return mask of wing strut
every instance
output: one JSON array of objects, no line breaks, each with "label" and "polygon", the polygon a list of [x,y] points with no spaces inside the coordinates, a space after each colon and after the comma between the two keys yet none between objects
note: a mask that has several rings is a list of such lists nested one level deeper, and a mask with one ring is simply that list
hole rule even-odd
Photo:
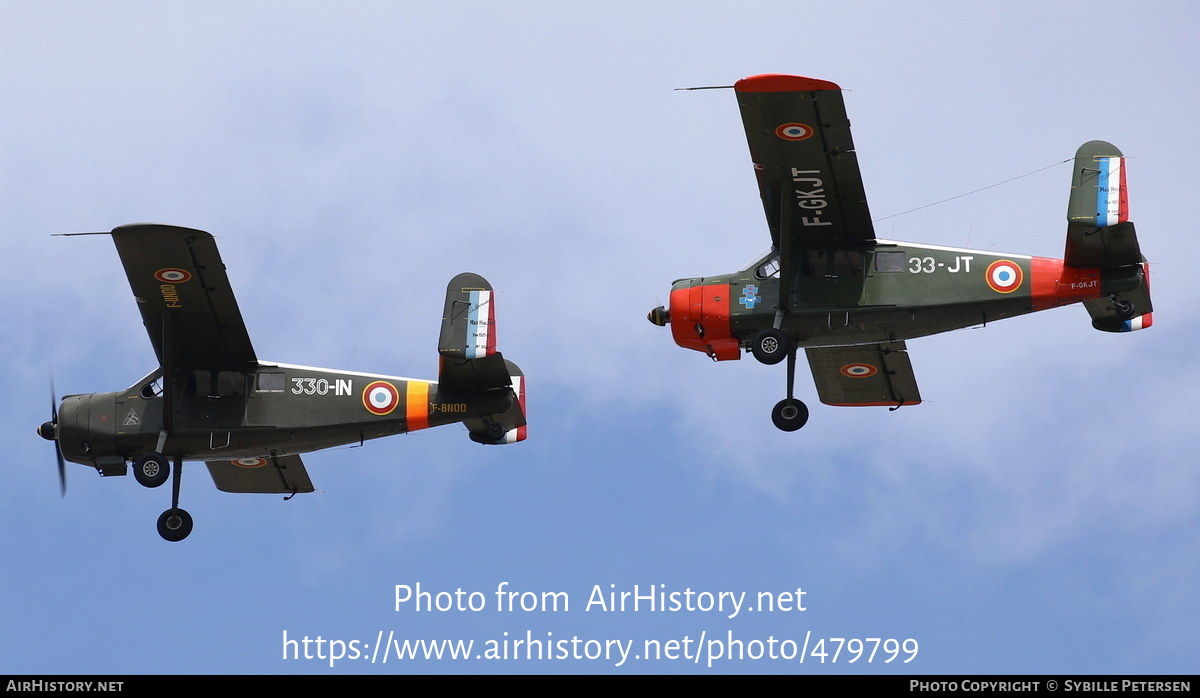
[{"label": "wing strut", "polygon": [[[773,327],[779,330],[790,303],[791,284],[793,273],[791,266],[791,235],[781,234],[779,242],[779,286],[777,310]],[[790,230],[793,206],[789,205],[789,196],[780,196],[781,201],[780,220],[780,231]],[[789,356],[789,367],[794,363],[795,354],[794,349]],[[791,387],[792,381],[789,377],[788,397],[791,398]],[[791,184],[785,181],[784,187]]]},{"label": "wing strut", "polygon": [[162,357],[163,393],[163,413],[162,436],[158,445],[158,451],[162,453],[164,437],[173,430],[173,422],[175,389],[173,332],[171,326],[171,312],[163,312],[162,317],[163,347]]}]

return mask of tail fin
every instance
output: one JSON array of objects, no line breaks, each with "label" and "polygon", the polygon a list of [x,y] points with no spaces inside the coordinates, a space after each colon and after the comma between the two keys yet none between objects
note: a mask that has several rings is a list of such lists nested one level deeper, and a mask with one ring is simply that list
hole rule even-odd
[{"label": "tail fin", "polygon": [[495,314],[492,302],[493,290],[487,280],[476,274],[465,272],[452,277],[447,289],[438,350],[444,357],[458,359],[480,359],[497,353],[495,334]]},{"label": "tail fin", "polygon": [[439,391],[461,395],[497,398],[502,391],[511,399],[503,400],[503,407],[492,414],[464,419],[473,441],[489,444],[513,443],[526,439],[525,404],[525,379],[516,364],[505,360],[496,347],[496,328],[493,289],[486,279],[476,274],[464,272],[456,276],[448,283],[438,349],[440,356]]},{"label": "tail fin", "polygon": [[1068,229],[1064,260],[1065,266],[1100,270],[1101,298],[1083,302],[1097,330],[1123,333],[1152,326],[1152,307],[1149,288],[1149,266],[1141,252],[1133,223],[1129,219],[1125,158],[1119,149],[1105,141],[1091,141],[1081,146],[1076,152],[1068,210]]}]

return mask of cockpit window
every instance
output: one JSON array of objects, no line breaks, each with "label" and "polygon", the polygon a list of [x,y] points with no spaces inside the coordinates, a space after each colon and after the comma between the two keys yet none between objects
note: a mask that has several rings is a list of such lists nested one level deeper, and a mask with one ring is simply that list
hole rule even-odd
[{"label": "cockpit window", "polygon": [[772,278],[776,278],[779,276],[780,266],[778,256],[773,256],[772,258],[760,265],[756,270],[756,276],[761,279]]},{"label": "cockpit window", "polygon": [[754,262],[749,265],[748,269],[753,269],[757,278],[761,279],[774,278],[778,278],[780,270],[779,255],[778,251],[773,247],[756,257]]},{"label": "cockpit window", "polygon": [[140,389],[140,394],[142,398],[149,399],[159,396],[163,393],[163,382],[161,376],[155,376],[152,380],[145,382]]}]

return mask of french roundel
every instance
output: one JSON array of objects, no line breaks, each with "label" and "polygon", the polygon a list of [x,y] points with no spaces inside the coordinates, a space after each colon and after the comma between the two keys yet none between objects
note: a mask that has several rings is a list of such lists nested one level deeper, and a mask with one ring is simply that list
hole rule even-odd
[{"label": "french roundel", "polygon": [[157,271],[154,275],[156,279],[164,283],[174,284],[186,282],[192,278],[191,273],[185,270],[176,268],[165,268]]},{"label": "french roundel", "polygon": [[362,394],[363,405],[370,412],[377,415],[385,415],[391,413],[396,407],[399,401],[399,395],[397,389],[391,383],[384,381],[375,381],[366,386]]},{"label": "french roundel", "polygon": [[864,378],[872,376],[876,374],[878,369],[874,366],[870,364],[858,363],[852,363],[842,366],[839,370],[842,375],[852,378]]},{"label": "french roundel", "polygon": [[786,123],[776,128],[775,134],[784,140],[797,141],[805,140],[813,135],[814,129],[806,124],[798,123]]},{"label": "french roundel", "polygon": [[990,288],[1000,293],[1010,293],[1016,290],[1021,286],[1023,279],[1023,273],[1019,265],[1009,260],[997,260],[988,267],[985,274],[986,281]]},{"label": "french roundel", "polygon": [[248,468],[256,468],[261,467],[267,464],[267,459],[260,457],[256,458],[237,459],[230,462],[237,467]]}]

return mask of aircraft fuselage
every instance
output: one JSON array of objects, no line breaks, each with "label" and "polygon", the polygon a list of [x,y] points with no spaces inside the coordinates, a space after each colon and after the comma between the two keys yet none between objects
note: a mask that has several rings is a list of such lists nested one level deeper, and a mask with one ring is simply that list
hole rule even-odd
[{"label": "aircraft fuselage", "polygon": [[[514,398],[511,390],[465,396],[439,390],[438,382],[280,364],[261,363],[242,371],[216,371],[194,370],[176,379],[173,415],[164,421],[164,397],[157,371],[125,391],[66,396],[59,407],[58,437],[62,454],[67,460],[96,468],[104,475],[124,474],[127,461],[152,451],[189,460],[237,459],[275,454],[298,454],[481,417],[508,410]],[[169,435],[161,436],[169,422]]]},{"label": "aircraft fuselage", "polygon": [[743,349],[763,328],[777,327],[799,347],[840,346],[904,340],[971,326],[1135,289],[1143,282],[1145,271],[1141,266],[1128,270],[1083,269],[1065,266],[1063,260],[909,243],[882,241],[861,250],[804,250],[796,260],[789,298],[780,300],[780,280],[771,255],[742,271],[733,274],[677,280],[671,288],[669,319],[676,344],[705,353],[715,360],[739,359]]}]

